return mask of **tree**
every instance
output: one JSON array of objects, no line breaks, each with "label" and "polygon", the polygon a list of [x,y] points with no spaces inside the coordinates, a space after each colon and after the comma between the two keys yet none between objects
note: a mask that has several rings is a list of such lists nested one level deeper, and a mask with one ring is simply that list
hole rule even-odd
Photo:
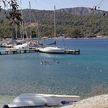
[{"label": "tree", "polygon": [[[10,22],[11,26],[12,24],[13,29],[13,33],[14,35],[15,28],[16,26],[17,30],[20,30],[20,26],[23,22],[22,15],[18,8],[19,6],[17,2],[17,0],[2,0],[2,1],[4,5],[5,8],[7,5],[10,5],[11,9],[7,12],[9,13],[5,12],[6,17]],[[17,32],[15,33],[20,33],[21,32]],[[1,12],[1,8],[0,10]],[[15,34],[17,35],[19,34]],[[1,6],[0,5],[0,7],[1,7]]]},{"label": "tree", "polygon": [[72,32],[72,37],[77,38],[78,38],[82,37],[81,30],[79,29],[73,29]]}]

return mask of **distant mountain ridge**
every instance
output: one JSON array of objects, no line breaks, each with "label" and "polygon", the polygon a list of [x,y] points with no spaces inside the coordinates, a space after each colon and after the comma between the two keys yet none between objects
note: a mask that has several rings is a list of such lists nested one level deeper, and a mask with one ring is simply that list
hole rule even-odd
[{"label": "distant mountain ridge", "polygon": [[[108,11],[100,10],[93,10],[92,8],[82,7],[77,7],[73,8],[68,8],[58,9],[55,11],[59,14],[61,14],[61,13],[65,15],[66,14],[68,14],[77,16],[81,16],[96,15],[103,15],[105,13],[107,15],[108,15]],[[53,11],[51,10],[44,10],[30,9],[32,10],[28,9],[24,9],[22,10],[23,12],[24,17],[28,16],[29,14],[29,17],[31,13],[35,15],[33,16],[38,16],[42,17],[46,16],[47,15],[51,16],[53,13]],[[4,13],[4,11],[3,9],[0,13],[0,19],[4,18],[5,17],[3,13]],[[44,16],[43,15],[44,13]]]},{"label": "distant mountain ridge", "polygon": [[[79,16],[83,17],[84,16],[93,16],[91,15],[96,16],[103,16],[105,14],[107,17],[108,13],[107,11],[99,10],[94,10],[91,8],[79,7],[75,7],[77,8],[69,8],[57,9],[56,12],[56,19],[59,20],[59,19],[63,20],[63,18],[76,16],[80,17]],[[48,18],[48,20],[52,20],[54,17],[54,12],[51,10],[38,10],[34,9],[28,10],[30,9],[24,9],[23,12],[24,17],[25,21],[26,22],[30,21],[30,17],[33,23],[34,21],[35,20],[39,20],[37,21],[41,22],[46,19]]]},{"label": "distant mountain ridge", "polygon": [[[56,12],[61,13],[74,15],[78,16],[76,15],[80,16],[93,15],[100,15],[104,14],[104,13],[108,15],[108,11],[100,10],[93,10],[93,8],[81,7],[77,7],[73,8],[69,8],[57,9]],[[43,13],[43,12],[46,13],[51,13],[54,11],[52,10],[40,10],[32,9],[31,13],[33,11],[38,12],[37,14],[37,16],[39,12]],[[26,13],[24,12],[30,9],[24,9],[23,12]]]},{"label": "distant mountain ridge", "polygon": [[108,12],[103,10],[93,10],[93,8],[81,7],[76,7],[74,8],[70,8],[60,9],[60,11],[62,11],[66,13],[70,13],[69,14],[82,16],[96,14],[94,15],[98,14],[96,15],[102,15],[104,13],[108,14]]},{"label": "distant mountain ridge", "polygon": [[[91,8],[81,7],[78,7],[74,8],[69,8],[57,9],[56,12],[56,27],[58,36],[61,34],[65,34],[65,36],[80,36],[78,35],[85,36],[90,36],[103,35],[108,36],[108,11],[98,10],[93,9]],[[28,9],[24,9],[22,10],[23,14],[23,17],[25,25],[25,26],[28,32],[31,28],[33,30],[31,31],[36,31],[37,24],[39,27],[39,34],[42,36],[49,36],[49,37],[53,36],[54,26],[54,11],[52,10],[44,10]],[[0,12],[0,18],[1,24],[0,31],[4,33],[1,34],[5,34],[4,29],[5,28],[9,34],[11,34],[8,26],[8,29],[7,27],[8,23],[5,23],[5,21],[4,22],[5,24],[4,25],[2,20],[6,18],[4,13],[7,13],[8,15],[8,11],[2,10],[2,12]],[[29,23],[31,22],[32,24]],[[37,23],[38,21],[38,25]]]}]

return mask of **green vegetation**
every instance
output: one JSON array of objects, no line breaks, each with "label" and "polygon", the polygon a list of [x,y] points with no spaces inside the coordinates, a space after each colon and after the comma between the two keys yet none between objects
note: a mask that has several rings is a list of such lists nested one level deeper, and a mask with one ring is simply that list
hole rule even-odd
[{"label": "green vegetation", "polygon": [[[65,10],[66,11],[57,10],[56,15],[56,22],[57,36],[74,37],[74,38],[81,37],[99,36],[108,36],[108,16],[107,14],[103,16],[102,13],[104,11],[99,11],[99,13],[97,14],[87,14],[87,12],[84,16],[84,9],[80,12],[80,15],[77,13],[72,14],[72,12],[69,12],[71,11],[67,9],[67,11]],[[37,35],[37,31],[39,30],[39,35],[42,36],[53,37],[54,31],[53,29],[54,27],[53,23],[54,17],[53,11],[47,11],[29,10],[25,9],[27,10],[23,10],[24,16],[25,27],[27,31],[28,34],[30,34],[30,30],[33,35]],[[0,37],[11,37],[12,35],[12,31],[13,31],[12,27],[6,19],[1,19],[0,22]],[[37,26],[37,20],[39,24],[38,28]],[[30,18],[32,23],[31,25],[30,23]],[[82,12],[83,14],[82,16],[81,14]],[[35,29],[40,28],[37,30]],[[96,13],[98,12],[97,10]],[[27,17],[30,16],[32,17]]]},{"label": "green vegetation", "polygon": [[8,104],[8,103],[12,102],[15,97],[15,96],[2,95],[0,95],[0,108],[2,108],[4,104]]},{"label": "green vegetation", "polygon": [[0,20],[0,37],[2,38],[11,37],[12,35],[12,31],[11,27],[9,23],[9,21],[5,20]]}]

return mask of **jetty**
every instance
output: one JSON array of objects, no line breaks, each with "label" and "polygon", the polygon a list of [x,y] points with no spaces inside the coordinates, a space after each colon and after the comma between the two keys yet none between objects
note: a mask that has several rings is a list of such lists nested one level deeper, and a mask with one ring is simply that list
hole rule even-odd
[{"label": "jetty", "polygon": [[[34,48],[22,49],[21,49],[8,48],[4,50],[0,50],[0,55],[8,55],[19,54],[32,53],[43,53],[41,52],[40,52],[38,48]],[[68,49],[66,50],[62,53],[58,53],[61,54],[67,54],[76,55],[80,55],[80,50],[78,49],[79,50],[75,50],[77,49],[73,50]],[[57,53],[50,53],[53,54],[59,54]]]}]

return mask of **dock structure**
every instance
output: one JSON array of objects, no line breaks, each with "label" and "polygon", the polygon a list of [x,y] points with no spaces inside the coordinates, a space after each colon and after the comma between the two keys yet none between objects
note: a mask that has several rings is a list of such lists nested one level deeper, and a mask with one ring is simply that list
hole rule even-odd
[{"label": "dock structure", "polygon": [[64,54],[71,54],[76,55],[80,55],[80,50],[79,49],[77,50],[65,50]]},{"label": "dock structure", "polygon": [[[39,51],[38,48],[34,48],[24,49],[18,49],[8,48],[10,49],[2,50],[0,51],[0,55],[8,55],[19,54],[32,53],[37,53],[35,52],[43,53]],[[76,55],[80,55],[80,50],[79,49],[77,50],[65,50],[64,53],[61,54],[67,54]],[[53,53],[52,52],[52,54],[53,54]],[[55,53],[54,52],[54,54],[55,54]]]},{"label": "dock structure", "polygon": [[0,51],[0,55],[6,55],[19,54],[32,53],[38,52],[38,49],[37,48],[29,49],[17,49],[9,48],[11,49],[2,50]]}]

